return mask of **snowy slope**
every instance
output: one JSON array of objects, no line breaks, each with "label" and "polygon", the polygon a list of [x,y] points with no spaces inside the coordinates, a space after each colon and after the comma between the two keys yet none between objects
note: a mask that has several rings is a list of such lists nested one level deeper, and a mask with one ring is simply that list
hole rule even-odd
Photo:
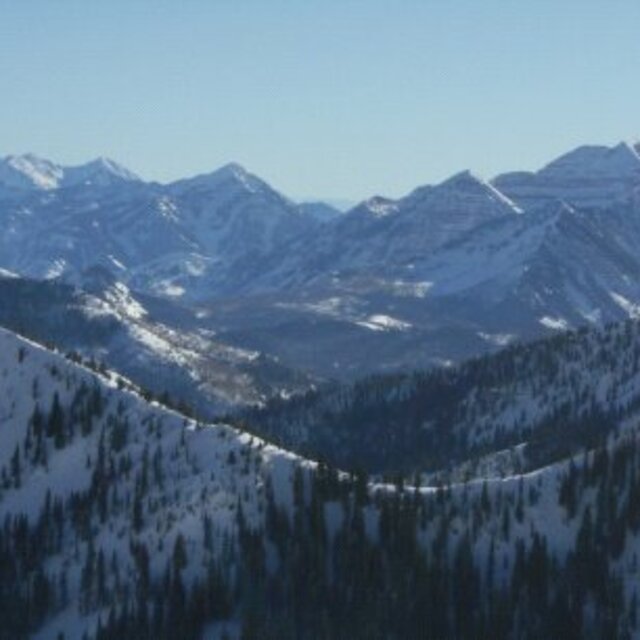
[{"label": "snowy slope", "polygon": [[[18,565],[20,573],[12,584],[15,607],[23,607],[22,594],[29,592],[39,604],[29,617],[38,624],[28,636],[79,638],[107,625],[110,631],[142,624],[147,636],[158,620],[171,640],[182,638],[246,638],[261,598],[267,597],[267,618],[258,618],[258,628],[268,628],[274,615],[289,621],[292,604],[300,609],[314,605],[314,584],[324,614],[330,609],[323,590],[350,605],[352,592],[387,598],[386,589],[427,589],[433,584],[440,615],[435,615],[431,598],[422,595],[418,607],[398,603],[390,610],[372,609],[401,627],[411,614],[414,627],[392,637],[409,637],[426,624],[442,625],[441,632],[472,638],[485,607],[497,602],[512,604],[498,619],[507,626],[496,638],[533,637],[524,630],[557,629],[561,599],[586,593],[590,605],[572,612],[573,625],[587,624],[611,638],[611,623],[630,631],[625,637],[639,637],[631,618],[640,544],[637,510],[638,432],[632,426],[600,440],[589,452],[564,458],[530,473],[419,489],[330,474],[323,468],[228,426],[199,424],[159,405],[146,402],[127,382],[109,371],[99,375],[5,331],[0,331],[0,449],[2,548],[29,549],[30,566],[19,551],[7,566]],[[217,620],[197,635],[189,626],[190,615]],[[576,580],[575,558],[590,565],[589,580]],[[372,632],[365,626],[350,631],[349,637],[365,640]],[[350,614],[362,626],[371,614],[354,607]],[[284,604],[272,595],[293,584]],[[332,616],[331,638],[345,630]],[[601,595],[603,590],[623,593],[621,601]],[[613,344],[619,342],[620,332],[609,334]],[[304,625],[297,637],[308,638]],[[0,566],[3,587],[7,572]],[[625,378],[625,366],[615,371]],[[157,610],[159,600],[168,610]]]},{"label": "snowy slope", "polygon": [[[525,213],[490,216],[479,214],[477,226],[459,226],[453,209],[444,208],[452,190],[452,184],[443,193],[432,187],[419,190],[412,198],[425,203],[424,216],[413,216],[418,209],[399,209],[399,204],[377,199],[364,204],[322,233],[290,244],[286,249],[234,272],[241,280],[224,279],[233,283],[233,302],[217,301],[211,308],[212,326],[222,331],[234,330],[228,337],[238,344],[278,355],[285,363],[327,376],[355,377],[363,373],[450,362],[500,347],[517,339],[528,339],[564,329],[637,317],[640,307],[640,210],[639,201],[617,202],[595,209],[581,209],[552,199],[530,207]],[[454,179],[456,197],[465,200],[460,182],[477,194],[478,190],[487,196],[473,203],[490,205],[492,197],[503,201],[467,174]],[[445,211],[437,224],[442,242],[429,249],[429,212]],[[368,319],[379,316],[392,318],[383,331]],[[460,211],[474,211],[471,203]],[[435,201],[439,208],[425,206]]]},{"label": "snowy slope", "polygon": [[285,290],[330,281],[334,274],[375,271],[382,265],[408,261],[417,256],[423,256],[474,228],[494,219],[519,215],[520,209],[486,182],[468,172],[462,172],[434,187],[421,187],[398,201],[375,197],[362,203],[351,211],[324,225],[319,233],[308,233],[276,249],[259,261],[249,260],[234,264],[230,272],[222,272],[215,282],[215,288],[230,294]]},{"label": "snowy slope", "polygon": [[19,156],[10,156],[0,159],[0,194],[3,189],[24,191],[39,190],[45,191],[82,185],[90,185],[96,187],[103,187],[117,184],[121,182],[129,182],[140,181],[139,177],[112,160],[102,157],[88,163],[81,165],[69,167],[62,166],[32,154],[27,154]]},{"label": "snowy slope", "polygon": [[[201,575],[206,558],[222,552],[224,536],[234,531],[237,505],[241,496],[245,517],[252,521],[258,518],[265,480],[269,477],[279,502],[290,503],[289,476],[300,459],[222,425],[201,425],[143,399],[115,374],[97,375],[8,332],[0,330],[0,413],[1,427],[0,468],[7,479],[11,474],[12,458],[18,450],[19,470],[0,493],[0,518],[23,513],[33,524],[41,513],[47,499],[65,501],[73,494],[96,491],[97,474],[109,473],[109,463],[122,471],[109,476],[109,496],[113,495],[108,522],[103,522],[91,542],[112,562],[118,562],[123,579],[134,569],[130,537],[154,550],[150,565],[151,578],[158,579],[180,533],[187,541],[190,577]],[[78,556],[78,540],[65,534],[58,549],[47,562],[47,570],[52,576],[64,571],[70,604],[46,625],[42,637],[49,637],[53,630],[64,630],[70,638],[80,637],[82,627],[90,628],[96,623],[96,615],[80,616],[78,606],[82,564]],[[57,401],[65,417],[63,443],[52,437],[39,438],[32,418],[37,406],[45,418]],[[148,487],[141,509],[141,523],[132,529],[131,509],[140,486],[140,471],[148,465]],[[203,544],[203,520],[213,522],[211,547]],[[133,472],[122,473],[123,463],[131,467]],[[86,543],[81,541],[81,557],[85,557]]]},{"label": "snowy slope", "polygon": [[122,279],[148,291],[169,296],[203,297],[209,295],[208,271],[215,272],[238,258],[268,251],[277,243],[317,226],[316,219],[237,164],[228,165],[213,173],[164,185],[144,182],[112,161],[102,158],[78,167],[66,168],[32,156],[8,157],[0,163],[0,218],[6,231],[0,243],[0,265],[33,278],[73,277],[96,264],[109,268]]},{"label": "snowy slope", "polygon": [[284,402],[276,399],[263,408],[247,412],[246,420],[259,433],[268,435],[284,445],[306,451],[337,465],[388,474],[401,467],[406,473],[421,471],[437,472],[457,468],[454,477],[483,477],[543,466],[602,439],[613,431],[636,426],[640,401],[640,324],[634,320],[602,328],[565,333],[529,344],[514,345],[495,354],[470,360],[457,366],[414,374],[404,373],[362,379],[350,385],[333,385]]},{"label": "snowy slope", "polygon": [[487,307],[494,306],[494,313],[505,312],[505,328],[510,324],[509,308],[514,318],[528,316],[532,323],[544,317],[563,317],[567,326],[620,319],[632,316],[619,301],[640,299],[640,262],[634,248],[640,239],[640,210],[626,206],[610,210],[586,213],[561,204],[550,204],[516,220],[489,225],[444,248],[431,257],[410,265],[413,278],[430,284],[428,296],[433,297],[455,297]]},{"label": "snowy slope", "polygon": [[52,281],[33,281],[20,278],[0,277],[0,324],[60,347],[106,363],[159,395],[165,393],[184,402],[200,415],[211,416],[234,406],[261,402],[274,393],[292,393],[306,388],[310,381],[303,376],[294,373],[260,352],[237,348],[217,338],[213,332],[202,329],[193,313],[176,307],[169,302],[133,293],[106,270],[95,268],[83,275],[79,288]]}]

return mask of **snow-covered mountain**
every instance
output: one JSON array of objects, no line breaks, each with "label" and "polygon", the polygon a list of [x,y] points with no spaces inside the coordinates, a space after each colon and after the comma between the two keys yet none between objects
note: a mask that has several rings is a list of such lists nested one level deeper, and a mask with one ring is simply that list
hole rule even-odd
[{"label": "snow-covered mountain", "polygon": [[435,187],[423,187],[398,202],[374,197],[315,234],[303,236],[258,261],[235,264],[232,274],[221,274],[217,289],[229,285],[233,303],[219,301],[212,307],[212,322],[234,342],[279,355],[284,362],[326,375],[357,376],[364,372],[448,363],[511,343],[564,329],[637,317],[640,309],[640,201],[637,197],[636,148],[622,143],[614,147],[586,147],[562,157],[540,172],[547,186],[530,199],[511,192],[518,206],[497,191],[501,179],[489,185],[466,171]]},{"label": "snow-covered mountain", "polygon": [[[148,403],[123,377],[105,370],[100,375],[0,329],[0,414],[2,418],[0,461],[4,482],[0,496],[0,515],[4,523],[21,517],[29,534],[55,512],[58,523],[54,541],[48,529],[30,556],[31,568],[22,568],[13,587],[16,612],[31,589],[33,567],[38,567],[51,596],[22,620],[14,620],[3,606],[3,633],[15,633],[20,624],[37,621],[40,628],[25,628],[28,637],[49,638],[61,631],[69,638],[82,638],[84,629],[95,634],[99,613],[106,624],[108,608],[123,605],[135,593],[141,549],[153,551],[146,558],[145,572],[149,583],[160,583],[165,566],[171,560],[178,538],[185,546],[187,570],[183,577],[189,589],[194,579],[203,579],[213,560],[223,557],[226,543],[235,541],[239,508],[249,523],[259,522],[265,501],[264,485],[268,482],[279,504],[291,504],[289,478],[296,467],[306,462],[224,425],[202,425],[155,403]],[[85,529],[70,515],[84,501]],[[2,531],[2,557],[11,542],[10,528]],[[7,579],[4,562],[0,569],[2,605]],[[96,572],[87,585],[86,566],[91,563]]]},{"label": "snow-covered mountain", "polygon": [[524,207],[534,206],[549,200],[560,199],[574,206],[582,208],[593,208],[608,207],[618,202],[627,202],[640,185],[640,155],[636,146],[623,142],[613,147],[592,145],[582,146],[556,159],[535,173],[525,172],[506,173],[495,178],[492,183],[504,193]]},{"label": "snow-covered mountain", "polygon": [[557,202],[516,220],[488,225],[447,246],[432,256],[411,265],[411,272],[416,281],[428,283],[430,298],[456,300],[476,306],[477,312],[491,312],[496,316],[503,316],[505,330],[515,317],[548,324],[555,317],[560,327],[578,326],[585,323],[597,323],[635,316],[633,309],[636,301],[640,300],[640,264],[635,247],[640,238],[640,208],[627,204],[610,209],[587,212]]},{"label": "snow-covered mountain", "polygon": [[[131,291],[176,301],[188,312],[173,327],[197,316],[199,331],[215,332],[215,342],[250,353],[259,352],[276,357],[283,366],[323,377],[356,377],[366,372],[446,363],[565,328],[614,321],[639,314],[640,200],[637,196],[638,152],[632,145],[582,147],[559,158],[535,174],[500,176],[490,183],[466,171],[437,185],[420,187],[398,201],[376,196],[324,222],[234,163],[213,172],[164,186],[125,178],[100,186],[79,178],[74,186],[63,186],[73,172],[33,158],[23,161],[22,179],[32,175],[32,187],[1,192],[0,215],[5,231],[0,238],[0,268],[37,278],[59,278],[82,285],[83,273],[98,265]],[[129,175],[107,163],[98,163],[110,175]],[[33,188],[33,180],[50,188]],[[5,169],[18,160],[4,160]]]},{"label": "snow-covered mountain", "polygon": [[106,364],[159,396],[170,397],[189,407],[199,415],[210,417],[238,406],[262,403],[274,394],[289,394],[306,390],[312,383],[311,379],[289,369],[265,354],[232,346],[219,339],[213,332],[202,328],[194,314],[167,301],[133,293],[106,270],[95,267],[83,275],[78,287],[55,281],[35,281],[6,275],[0,277],[0,325],[63,349],[81,354],[83,358]]},{"label": "snow-covered mountain", "polygon": [[88,163],[76,166],[62,166],[32,154],[26,154],[18,156],[10,156],[0,159],[0,195],[5,191],[12,192],[35,191],[47,191],[83,185],[97,188],[116,185],[121,182],[138,182],[140,178],[122,166],[107,158],[101,157]]},{"label": "snow-covered mountain", "polygon": [[[638,512],[640,445],[634,419],[613,426],[594,419],[586,432],[559,429],[565,416],[601,395],[612,409],[627,404],[626,417],[637,418],[637,408],[624,392],[637,390],[637,332],[620,328],[596,344],[611,358],[616,384],[572,394],[576,406],[556,413],[553,431],[537,430],[533,436],[552,436],[558,458],[525,474],[492,475],[458,484],[440,477],[438,487],[417,487],[398,476],[394,485],[368,480],[362,472],[350,476],[292,454],[228,425],[199,423],[145,398],[121,376],[107,370],[99,374],[5,331],[0,331],[0,466],[2,481],[0,496],[0,605],[3,638],[121,638],[181,640],[344,637],[367,640],[377,635],[394,640],[421,637],[427,625],[438,637],[474,638],[486,626],[495,638],[637,637],[637,556],[640,551],[640,516]],[[589,378],[579,340],[558,356],[553,342],[541,357],[523,358],[534,385],[554,375],[548,361],[560,367],[559,381],[573,370],[582,383]],[[371,380],[362,400],[376,399],[376,412],[388,391],[392,410],[408,401],[403,417],[410,415],[419,381],[401,381],[396,391]],[[468,416],[487,405],[500,408],[478,369],[475,377],[461,375]],[[519,410],[523,402],[507,388],[502,398],[504,415]],[[436,420],[451,398],[441,393],[426,414]],[[493,379],[509,380],[508,360],[493,362]],[[330,406],[347,408],[354,395],[337,394]],[[366,424],[366,413],[349,415],[359,428]],[[512,392],[527,376],[517,368]],[[481,425],[468,436],[481,435],[494,425]]]},{"label": "snow-covered mountain", "polygon": [[230,164],[212,173],[166,185],[144,182],[109,160],[101,159],[79,167],[65,168],[31,156],[5,158],[0,167],[0,216],[5,232],[0,242],[0,263],[3,267],[31,277],[47,278],[58,277],[71,278],[96,264],[112,270],[120,279],[151,292],[171,296],[203,297],[208,295],[207,274],[225,267],[236,259],[270,251],[275,245],[317,226],[317,220],[238,165]]},{"label": "snow-covered mountain", "polygon": [[[394,201],[377,197],[324,224],[237,165],[170,185],[148,184],[105,161],[73,171],[33,157],[5,159],[0,167],[0,325],[80,353],[64,356],[1,328],[0,337],[0,638],[195,639],[336,638],[404,640],[423,636],[467,638],[638,638],[637,558],[640,551],[640,324],[640,224],[635,147],[581,148],[529,176],[503,176],[489,184],[467,172]],[[285,396],[311,385],[289,367],[344,377],[437,364],[447,365],[421,373],[378,376],[279,399],[237,418],[243,428],[205,423],[169,407],[187,398],[226,406]],[[395,484],[313,462],[300,452],[346,467],[393,474]],[[499,349],[500,353],[454,365],[469,355]],[[296,455],[264,441],[265,435],[299,451]],[[547,333],[555,337],[530,344],[517,341]]]},{"label": "snow-covered mountain", "polygon": [[249,297],[241,303],[212,305],[212,321],[230,341],[278,355],[282,361],[326,376],[357,377],[364,371],[398,370],[458,361],[468,356],[502,348],[509,343],[585,325],[597,325],[640,316],[640,261],[636,248],[640,242],[640,210],[633,205],[595,212],[581,212],[562,204],[552,204],[532,214],[496,220],[470,232],[421,259],[415,259],[406,264],[384,265],[368,273],[334,274],[333,281],[279,295]]},{"label": "snow-covered mountain", "polygon": [[376,271],[382,265],[404,262],[429,253],[473,228],[493,219],[520,215],[520,209],[488,183],[468,172],[462,172],[434,187],[427,186],[419,188],[400,200],[394,201],[378,196],[365,201],[351,211],[325,224],[320,231],[301,235],[285,246],[280,245],[262,260],[247,260],[233,264],[230,272],[221,272],[215,282],[215,288],[225,293],[237,292],[256,293],[294,288],[322,282],[330,282],[332,277],[342,272],[357,273]]}]

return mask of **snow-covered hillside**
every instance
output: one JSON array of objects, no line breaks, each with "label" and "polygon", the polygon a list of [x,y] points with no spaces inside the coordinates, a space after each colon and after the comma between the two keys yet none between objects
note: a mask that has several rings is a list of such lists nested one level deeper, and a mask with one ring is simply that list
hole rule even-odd
[{"label": "snow-covered hillside", "polygon": [[337,638],[370,639],[380,633],[395,640],[420,637],[426,625],[440,637],[474,638],[485,627],[497,638],[574,637],[637,637],[637,555],[640,550],[637,471],[640,466],[638,431],[631,425],[618,433],[603,431],[592,449],[524,475],[419,490],[397,478],[395,485],[370,482],[361,473],[350,477],[293,455],[228,426],[201,424],[145,399],[121,377],[108,371],[99,374],[5,331],[0,331],[0,518],[0,609],[3,638],[120,638],[186,640],[201,638]]},{"label": "snow-covered hillside", "polygon": [[406,373],[366,378],[350,385],[332,385],[286,401],[274,399],[265,408],[246,412],[245,420],[257,433],[265,434],[284,445],[322,457],[337,465],[389,473],[398,470],[437,473],[458,468],[454,475],[479,476],[536,468],[595,443],[615,429],[636,424],[640,414],[640,322],[628,321],[597,329],[568,332],[529,344],[516,344],[495,354],[471,360],[453,367],[412,374]]},{"label": "snow-covered hillside", "polygon": [[[249,522],[256,520],[264,506],[265,482],[271,484],[278,502],[291,504],[290,478],[296,465],[303,464],[295,457],[224,425],[202,425],[146,400],[116,373],[97,374],[3,330],[0,334],[0,463],[3,485],[0,497],[0,520],[22,516],[31,528],[51,517],[58,522],[43,543],[43,568],[56,587],[64,580],[66,596],[53,617],[48,617],[39,637],[47,638],[61,630],[70,638],[81,638],[83,627],[90,630],[96,624],[101,596],[96,592],[86,603],[80,595],[88,562],[102,562],[103,585],[117,602],[119,589],[133,589],[137,547],[144,546],[152,553],[147,559],[148,581],[159,580],[175,549],[176,541],[182,535],[189,560],[185,576],[190,580],[203,577],[208,561],[222,554],[226,540],[233,538],[239,504]],[[96,511],[85,510],[94,499]]]},{"label": "snow-covered hillside", "polygon": [[413,262],[410,271],[399,269],[398,274],[420,282],[429,282],[429,297],[457,298],[493,311],[494,315],[504,314],[504,328],[507,332],[514,318],[529,318],[530,325],[547,317],[559,318],[564,327],[579,326],[586,323],[594,324],[635,316],[623,302],[640,300],[640,264],[635,247],[640,238],[640,209],[628,205],[590,213],[555,202],[520,218],[486,226],[422,260]]},{"label": "snow-covered hillside", "polygon": [[236,348],[221,340],[211,331],[201,328],[196,315],[167,301],[134,293],[107,270],[96,267],[82,274],[76,287],[56,281],[35,281],[16,277],[0,276],[0,325],[105,363],[159,395],[168,395],[202,416],[210,417],[237,406],[262,403],[273,394],[291,394],[308,388],[312,380],[287,368],[259,351]]}]

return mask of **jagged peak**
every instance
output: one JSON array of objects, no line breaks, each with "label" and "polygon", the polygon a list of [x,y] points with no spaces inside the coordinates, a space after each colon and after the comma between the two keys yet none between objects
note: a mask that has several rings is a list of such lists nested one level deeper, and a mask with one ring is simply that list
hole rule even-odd
[{"label": "jagged peak", "polygon": [[252,175],[244,166],[237,162],[232,161],[223,165],[213,173],[226,176],[230,176],[238,178],[245,178],[248,176]]},{"label": "jagged peak", "polygon": [[232,180],[238,183],[250,191],[256,191],[265,188],[270,188],[265,181],[249,171],[245,167],[239,163],[233,161],[224,165],[215,171],[211,176],[227,180]]},{"label": "jagged peak", "polygon": [[395,213],[398,209],[398,203],[394,200],[380,195],[376,195],[365,200],[352,209],[349,213],[370,216],[376,218],[382,218]]},{"label": "jagged peak", "polygon": [[134,180],[139,180],[140,178],[135,174],[121,164],[105,156],[98,156],[97,158],[81,166],[104,170],[119,176]]},{"label": "jagged peak", "polygon": [[84,164],[68,167],[64,170],[63,186],[74,186],[80,184],[93,184],[99,186],[106,186],[116,182],[138,182],[142,179],[122,165],[109,158],[100,155],[99,157]]},{"label": "jagged peak", "polygon": [[611,153],[623,154],[628,156],[634,160],[635,162],[640,164],[640,153],[638,149],[638,145],[635,145],[626,141],[622,141],[611,149]]},{"label": "jagged peak", "polygon": [[629,173],[640,173],[640,154],[632,145],[626,142],[621,142],[614,146],[598,145],[582,145],[560,156],[541,169],[538,173],[542,176],[558,174],[562,175],[591,174],[595,173],[602,174],[623,176]]},{"label": "jagged peak", "polygon": [[234,184],[248,192],[254,193],[262,191],[274,191],[270,185],[260,178],[246,169],[244,166],[236,162],[230,162],[211,172],[197,175],[193,177],[179,180],[169,185],[181,190],[188,189],[195,187],[203,189],[212,188],[216,188],[224,184],[229,183]]},{"label": "jagged peak", "polygon": [[484,180],[468,169],[466,169],[454,174],[437,185],[436,188],[440,187],[459,186],[484,186],[487,184]]},{"label": "jagged peak", "polygon": [[139,177],[121,165],[110,159],[102,156],[84,164],[69,166],[64,166],[32,153],[26,153],[17,155],[8,155],[0,161],[0,182],[7,186],[19,189],[36,190],[53,190],[63,187],[73,186],[87,182],[98,185],[110,184],[115,181],[140,181]]},{"label": "jagged peak", "polygon": [[516,205],[513,201],[491,184],[470,170],[464,170],[451,176],[435,186],[425,186],[417,188],[406,199],[415,202],[421,201],[427,204],[432,204],[444,194],[457,193],[465,195],[485,197],[498,203],[518,214],[522,213],[522,209]]},{"label": "jagged peak", "polygon": [[30,189],[49,190],[57,188],[64,172],[63,168],[49,160],[32,153],[8,155],[0,160],[0,183],[10,187],[21,189]]},{"label": "jagged peak", "polygon": [[10,154],[4,157],[3,161],[15,166],[27,163],[34,164],[46,164],[56,166],[51,161],[32,152],[27,152],[23,154]]}]

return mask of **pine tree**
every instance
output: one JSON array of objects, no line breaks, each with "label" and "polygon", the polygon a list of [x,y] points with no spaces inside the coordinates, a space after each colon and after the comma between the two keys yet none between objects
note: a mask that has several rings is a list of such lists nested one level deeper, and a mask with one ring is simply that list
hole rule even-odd
[{"label": "pine tree", "polygon": [[48,437],[52,437],[54,441],[54,446],[59,449],[63,448],[65,445],[64,414],[57,390],[54,394],[51,408],[49,414],[46,431]]}]

